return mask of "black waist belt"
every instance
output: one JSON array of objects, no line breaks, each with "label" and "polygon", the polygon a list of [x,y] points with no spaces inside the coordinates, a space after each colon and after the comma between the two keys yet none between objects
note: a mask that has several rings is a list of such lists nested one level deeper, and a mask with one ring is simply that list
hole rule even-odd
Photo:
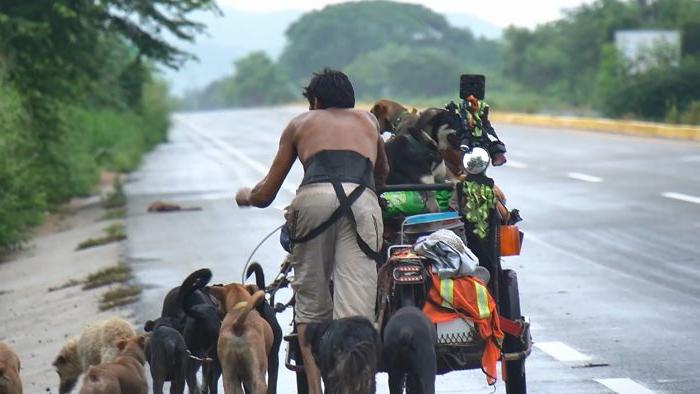
[{"label": "black waist belt", "polygon": [[306,234],[295,238],[290,239],[294,243],[303,243],[314,239],[344,216],[352,222],[354,229],[358,246],[367,256],[377,262],[377,264],[383,264],[381,251],[376,253],[361,237],[357,229],[357,223],[352,210],[352,205],[362,194],[368,188],[364,185],[359,185],[348,195],[346,195],[341,182],[333,180],[332,184],[337,197],[339,201],[339,205],[329,218]]}]

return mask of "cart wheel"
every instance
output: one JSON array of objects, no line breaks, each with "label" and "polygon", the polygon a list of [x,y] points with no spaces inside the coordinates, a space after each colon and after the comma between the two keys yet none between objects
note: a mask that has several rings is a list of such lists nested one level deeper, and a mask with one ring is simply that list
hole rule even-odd
[{"label": "cart wheel", "polygon": [[[516,271],[508,270],[503,270],[501,287],[500,314],[509,319],[517,319],[521,318],[518,284]],[[527,390],[526,385],[525,359],[504,362],[504,375],[506,383],[506,394],[526,394]],[[521,339],[505,334],[503,349],[507,353],[524,351],[524,346],[520,340]]]}]

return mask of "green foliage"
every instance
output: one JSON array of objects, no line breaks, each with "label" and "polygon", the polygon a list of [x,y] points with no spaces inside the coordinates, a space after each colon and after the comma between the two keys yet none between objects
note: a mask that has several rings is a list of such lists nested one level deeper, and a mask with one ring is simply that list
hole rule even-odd
[{"label": "green foliage", "polygon": [[236,106],[256,106],[274,104],[291,100],[293,97],[285,78],[281,75],[273,61],[263,52],[253,52],[247,56],[236,61],[235,66],[236,70],[227,91],[227,101]]},{"label": "green foliage", "polygon": [[189,41],[204,27],[188,18],[191,12],[199,10],[217,10],[214,0],[151,1],[109,0],[65,0],[43,1],[3,0],[0,7],[0,123],[0,247],[16,246],[26,238],[28,228],[38,222],[46,209],[53,207],[72,196],[90,193],[101,168],[124,171],[134,168],[142,154],[165,137],[168,125],[167,89],[162,82],[153,80],[153,63],[176,67],[191,57],[164,40],[166,35]]}]

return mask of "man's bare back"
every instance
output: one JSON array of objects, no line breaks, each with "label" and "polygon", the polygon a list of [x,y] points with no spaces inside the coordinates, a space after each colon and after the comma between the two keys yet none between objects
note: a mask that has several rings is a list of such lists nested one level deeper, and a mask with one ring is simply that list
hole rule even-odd
[{"label": "man's bare back", "polygon": [[376,118],[368,111],[346,108],[330,108],[328,109],[313,109],[292,119],[281,135],[278,151],[267,175],[251,190],[242,188],[237,195],[236,200],[239,206],[251,205],[259,207],[270,206],[297,157],[305,165],[314,154],[324,150],[350,150],[368,158],[374,165],[375,184],[382,187],[389,171],[384,149],[383,141],[378,132],[378,124]]}]

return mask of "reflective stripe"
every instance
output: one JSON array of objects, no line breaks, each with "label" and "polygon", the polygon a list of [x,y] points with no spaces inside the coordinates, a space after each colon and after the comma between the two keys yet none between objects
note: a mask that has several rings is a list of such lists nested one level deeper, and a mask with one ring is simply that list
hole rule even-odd
[{"label": "reflective stripe", "polygon": [[476,289],[478,312],[479,310],[479,318],[482,319],[487,318],[491,315],[488,306],[488,292],[485,286],[481,285],[481,284],[474,281],[475,289]]},{"label": "reflective stripe", "polygon": [[454,284],[452,279],[448,278],[440,280],[440,295],[443,300],[441,305],[448,308],[453,309],[453,298]]}]

